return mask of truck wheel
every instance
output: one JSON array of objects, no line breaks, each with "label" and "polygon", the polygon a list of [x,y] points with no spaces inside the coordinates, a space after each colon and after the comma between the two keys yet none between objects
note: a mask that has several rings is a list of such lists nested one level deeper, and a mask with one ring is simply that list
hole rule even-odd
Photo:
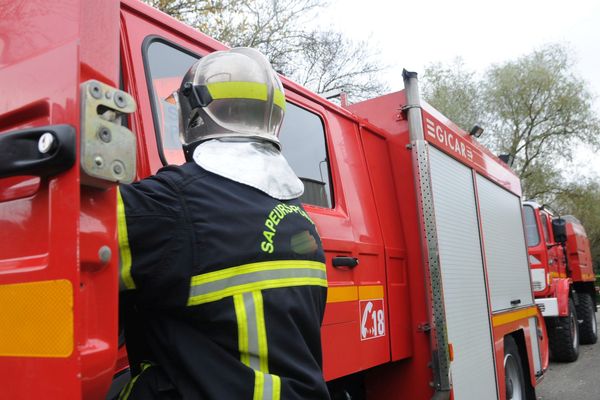
[{"label": "truck wheel", "polygon": [[504,338],[504,363],[506,400],[526,400],[526,390],[523,369],[518,348],[513,338],[509,336]]},{"label": "truck wheel", "polygon": [[580,339],[582,344],[592,344],[596,343],[598,338],[597,333],[597,323],[594,303],[592,297],[587,293],[579,293],[579,306],[576,307],[577,315],[581,320],[579,325],[580,333]]},{"label": "truck wheel", "polygon": [[554,361],[565,362],[573,362],[577,360],[579,353],[579,326],[575,306],[572,299],[569,299],[569,315],[565,317],[561,317],[553,318],[548,330],[550,353]]}]

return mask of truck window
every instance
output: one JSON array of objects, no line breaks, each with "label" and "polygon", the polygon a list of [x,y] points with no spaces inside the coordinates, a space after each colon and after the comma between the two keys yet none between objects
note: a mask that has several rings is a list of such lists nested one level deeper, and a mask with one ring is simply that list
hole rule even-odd
[{"label": "truck window", "polygon": [[526,236],[526,240],[529,247],[537,246],[539,244],[540,240],[539,234],[536,222],[535,215],[533,208],[530,206],[525,205],[523,208],[524,212],[525,228]]},{"label": "truck window", "polygon": [[179,137],[179,119],[176,105],[166,100],[171,94],[179,88],[182,78],[189,68],[199,57],[162,40],[156,37],[151,37],[144,42],[144,57],[146,74],[151,101],[158,147],[160,157],[163,164],[181,164],[185,161]]},{"label": "truck window", "polygon": [[333,206],[330,184],[330,175],[323,123],[319,116],[287,101],[284,120],[279,137],[282,144],[282,152],[295,172],[304,184],[304,193],[300,199],[304,203],[329,208]]},{"label": "truck window", "polygon": [[541,217],[542,225],[542,229],[544,237],[546,243],[549,243],[550,241],[550,237],[548,227],[548,218],[546,214],[542,212]]}]

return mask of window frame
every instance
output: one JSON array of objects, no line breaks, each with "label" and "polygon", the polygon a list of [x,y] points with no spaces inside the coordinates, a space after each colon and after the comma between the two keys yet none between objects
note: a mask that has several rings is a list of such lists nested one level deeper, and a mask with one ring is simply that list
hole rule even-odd
[{"label": "window frame", "polygon": [[175,42],[158,35],[150,35],[145,37],[142,43],[142,56],[144,71],[144,75],[147,85],[152,115],[152,118],[156,141],[157,149],[160,161],[165,166],[170,165],[164,153],[163,140],[158,111],[159,107],[156,103],[156,94],[154,87],[153,80],[150,71],[150,61],[148,55],[149,47],[154,43],[158,42],[164,44],[193,57],[197,57],[198,61],[203,56],[186,48]]},{"label": "window frame", "polygon": [[[323,141],[328,170],[328,180],[330,202],[331,206],[323,206],[315,204],[302,202],[302,204],[307,206],[316,208],[322,210],[332,210],[336,208],[336,199],[332,168],[331,156],[329,139],[328,126],[326,123],[326,119],[324,115],[318,111],[306,105],[295,99],[292,101],[286,92],[286,102],[295,106],[304,111],[314,115],[320,120],[322,128]],[[284,85],[284,89],[288,92],[295,93],[291,91]],[[301,96],[302,100],[306,100],[306,98]],[[298,179],[302,179],[299,175]],[[278,134],[281,135],[281,130]],[[306,179],[312,179],[307,177],[306,177]]]},{"label": "window frame", "polygon": [[526,243],[528,247],[534,247],[538,246],[541,242],[541,236],[539,230],[539,225],[538,221],[536,217],[535,209],[530,205],[525,204],[527,205],[522,206],[524,207],[524,226],[526,235],[526,239],[528,238],[527,226],[527,215],[526,215],[528,211],[525,210],[525,207],[529,209],[531,213],[531,216],[533,216],[533,220],[535,223],[535,229],[537,240],[535,244],[530,244],[527,239]]},{"label": "window frame", "polygon": [[540,216],[541,220],[542,230],[546,245],[551,243],[550,231],[548,226],[549,216],[545,213],[542,212]]}]

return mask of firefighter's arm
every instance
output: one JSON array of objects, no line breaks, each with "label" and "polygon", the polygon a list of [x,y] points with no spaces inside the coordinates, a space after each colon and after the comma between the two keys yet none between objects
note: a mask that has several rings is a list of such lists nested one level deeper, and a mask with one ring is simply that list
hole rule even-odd
[{"label": "firefighter's arm", "polygon": [[181,242],[180,205],[177,194],[167,185],[159,179],[152,177],[130,185],[122,185],[118,188],[117,199],[117,227],[119,247],[119,274],[120,290],[136,290],[142,292],[160,291],[163,284],[171,280],[173,256],[183,250],[178,247],[184,246]]}]

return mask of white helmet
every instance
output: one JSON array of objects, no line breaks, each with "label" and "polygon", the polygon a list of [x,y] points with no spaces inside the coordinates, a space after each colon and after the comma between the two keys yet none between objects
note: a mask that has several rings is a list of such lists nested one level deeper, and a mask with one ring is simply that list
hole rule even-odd
[{"label": "white helmet", "polygon": [[279,78],[264,55],[253,48],[235,48],[225,51],[217,51],[202,58],[194,64],[186,74],[176,95],[180,117],[180,138],[184,147],[210,139],[227,137],[238,138],[256,138],[270,141],[280,150],[280,143],[277,137],[283,120],[285,108],[285,97],[283,87]]}]

